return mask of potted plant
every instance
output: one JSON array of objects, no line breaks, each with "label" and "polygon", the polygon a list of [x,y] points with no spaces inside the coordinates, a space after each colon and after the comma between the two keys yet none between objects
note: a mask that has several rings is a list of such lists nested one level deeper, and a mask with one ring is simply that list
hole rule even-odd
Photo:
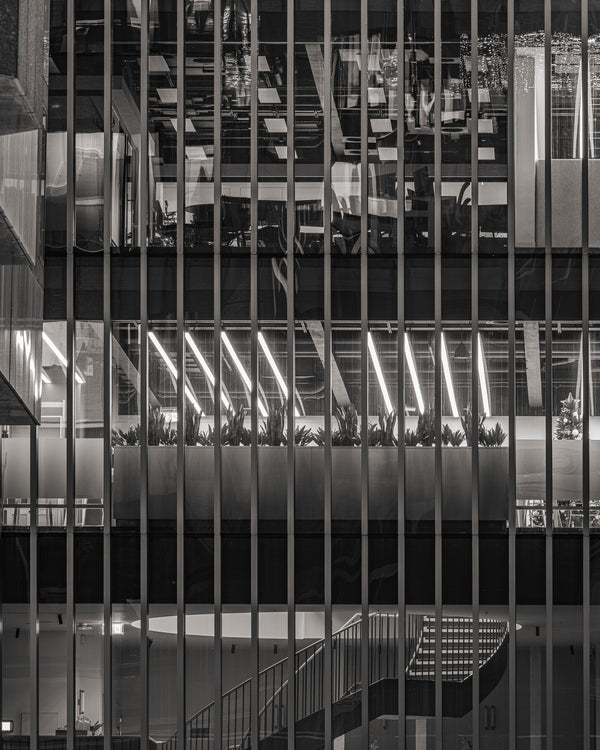
[{"label": "potted plant", "polygon": [[128,429],[122,430],[118,428],[112,430],[113,468],[113,480],[112,493],[113,517],[117,523],[139,520],[140,514],[140,434],[141,430],[139,422],[137,425],[130,425]]}]

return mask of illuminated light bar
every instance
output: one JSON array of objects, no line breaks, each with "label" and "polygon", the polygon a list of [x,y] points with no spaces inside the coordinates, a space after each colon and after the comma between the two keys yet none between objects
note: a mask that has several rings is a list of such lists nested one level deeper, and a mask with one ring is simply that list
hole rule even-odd
[{"label": "illuminated light bar", "polygon": [[45,371],[42,368],[41,374],[41,378],[43,383],[46,384],[51,384],[51,380]]},{"label": "illuminated light bar", "polygon": [[[286,399],[288,398],[288,388],[271,352],[261,331],[258,334],[258,340],[277,381]],[[300,416],[298,409],[295,406],[295,416],[298,417]]]},{"label": "illuminated light bar", "polygon": [[[148,337],[152,342],[167,366],[174,378],[177,378],[177,370],[167,353],[158,340],[154,332],[149,332]],[[198,414],[202,414],[202,410],[198,402],[188,386],[186,384],[185,389],[185,394],[192,403]]]},{"label": "illuminated light bar", "polygon": [[414,390],[416,395],[419,413],[423,414],[425,410],[424,403],[421,391],[415,362],[413,352],[411,346],[409,337],[406,331],[404,335],[405,341],[405,354]]},{"label": "illuminated light bar", "polygon": [[[185,332],[185,336],[186,340],[194,356],[200,365],[206,376],[209,382],[214,388],[215,382],[214,376],[208,364],[196,344],[193,338],[189,332]],[[230,405],[228,400],[222,391],[221,394],[221,399],[225,407],[229,410]]]},{"label": "illuminated light bar", "polygon": [[442,331],[441,338],[441,353],[442,365],[449,399],[451,404],[452,416],[456,418],[460,416],[456,400],[453,386],[450,366],[444,334]]},{"label": "illuminated light bar", "polygon": [[[45,331],[42,334],[43,340],[54,353],[57,357],[60,363],[66,368],[69,366],[67,360],[60,350]],[[86,382],[82,375],[76,370],[75,373],[75,379],[78,384],[83,384]]]},{"label": "illuminated light bar", "polygon": [[372,336],[370,331],[368,333],[368,347],[373,363],[380,387],[388,413],[389,415],[393,411],[393,407],[384,378],[380,363]]},{"label": "illuminated light bar", "polygon": [[[252,389],[252,383],[243,365],[239,359],[225,331],[221,332],[222,339],[232,358],[244,383],[250,392]],[[268,416],[268,411],[259,398],[257,396],[257,405],[262,417],[265,418]]]},{"label": "illuminated light bar", "polygon": [[480,387],[482,392],[483,412],[485,416],[490,416],[490,408],[489,395],[485,370],[485,362],[481,336],[478,332],[478,367]]}]

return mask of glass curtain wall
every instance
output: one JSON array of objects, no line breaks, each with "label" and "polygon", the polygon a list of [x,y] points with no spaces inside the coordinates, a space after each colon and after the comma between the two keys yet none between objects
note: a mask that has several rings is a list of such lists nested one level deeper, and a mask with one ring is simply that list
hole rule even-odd
[{"label": "glass curtain wall", "polygon": [[2,430],[2,619],[7,646],[2,649],[3,742],[27,746],[32,730],[61,748],[110,734],[114,744],[191,744],[198,750],[285,744],[293,731],[297,748],[406,746],[501,747],[582,746],[595,732],[597,530],[600,526],[597,425],[600,268],[594,206],[598,8],[554,0],[508,3],[468,0],[393,3],[386,0],[211,0],[50,4],[50,92],[46,208],[46,287],[41,424],[34,430]]}]

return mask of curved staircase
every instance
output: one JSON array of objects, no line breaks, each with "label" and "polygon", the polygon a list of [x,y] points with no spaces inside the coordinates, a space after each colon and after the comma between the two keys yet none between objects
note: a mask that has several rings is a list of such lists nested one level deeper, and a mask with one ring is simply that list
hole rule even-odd
[{"label": "curved staircase", "polygon": [[[332,636],[332,726],[334,738],[350,731],[361,724],[361,695],[360,654],[362,627],[361,615],[357,615]],[[431,615],[407,615],[405,636],[406,712],[408,716],[433,716],[435,712],[435,658],[436,618]],[[398,688],[398,614],[374,613],[369,616],[369,719],[397,714]],[[443,617],[441,623],[442,685],[444,717],[461,717],[472,709],[472,672],[473,622],[471,618]],[[297,737],[303,737],[303,747],[322,750],[324,723],[324,669],[325,641],[320,640],[296,652],[294,659],[296,698],[295,724]],[[260,750],[284,750],[287,746],[287,727],[288,659],[286,658],[258,673],[258,690],[261,701],[258,732]],[[507,622],[482,618],[479,623],[480,698],[487,696],[500,680],[506,668],[507,656]],[[229,750],[252,750],[250,724],[250,678],[224,694],[222,700],[222,726],[223,746]],[[190,750],[211,750],[215,734],[213,701],[195,715],[186,723],[186,747]],[[173,736],[166,744],[168,750],[176,750],[177,737]]]}]

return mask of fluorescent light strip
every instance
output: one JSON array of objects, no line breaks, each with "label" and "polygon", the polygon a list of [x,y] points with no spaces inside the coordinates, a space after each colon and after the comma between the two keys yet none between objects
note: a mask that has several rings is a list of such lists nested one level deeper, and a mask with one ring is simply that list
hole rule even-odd
[{"label": "fluorescent light strip", "polygon": [[[54,353],[57,357],[60,363],[66,368],[69,366],[67,360],[60,350],[45,331],[42,334],[43,340]],[[78,384],[83,384],[86,382],[82,375],[76,370],[75,373],[75,379]]]},{"label": "fluorescent light strip", "polygon": [[[174,378],[177,379],[177,369],[163,347],[158,340],[154,332],[149,332],[148,337],[152,342],[164,361]],[[198,413],[201,414],[202,410],[198,402],[188,386],[186,384],[185,389],[185,393]]]},{"label": "fluorescent light strip", "polygon": [[441,355],[443,370],[445,378],[448,395],[450,402],[453,417],[458,418],[460,415],[458,409],[453,386],[450,366],[447,351],[444,334],[442,331],[441,338]]},{"label": "fluorescent light strip", "polygon": [[[214,388],[215,382],[214,376],[209,366],[196,344],[193,338],[189,332],[185,332],[185,336],[186,340],[194,356],[203,370],[209,382]],[[228,400],[222,391],[221,394],[221,399],[225,407],[229,410],[230,405]]]},{"label": "fluorescent light strip", "polygon": [[[235,351],[225,331],[221,332],[222,339],[232,358],[244,383],[250,392],[252,389],[252,384],[250,379]],[[268,411],[257,395],[257,405],[262,417],[265,418],[268,416]]]},{"label": "fluorescent light strip", "polygon": [[[286,399],[288,398],[288,389],[284,379],[279,369],[263,335],[259,330],[258,335],[258,340],[279,385]],[[300,416],[298,409],[295,406],[295,416],[298,417]]]},{"label": "fluorescent light strip", "polygon": [[419,412],[421,414],[423,414],[425,410],[424,403],[420,387],[415,361],[409,337],[406,331],[404,335],[405,341],[405,354],[413,386],[416,396]]},{"label": "fluorescent light strip", "polygon": [[46,384],[51,384],[51,380],[45,371],[42,368],[41,374],[41,378],[43,383]]},{"label": "fluorescent light strip", "polygon": [[387,410],[389,415],[393,411],[393,407],[384,378],[380,363],[372,336],[370,331],[368,334],[368,347],[379,383]]},{"label": "fluorescent light strip", "polygon": [[480,333],[478,333],[478,366],[479,378],[482,396],[483,410],[485,416],[490,416],[490,408],[489,395],[485,370],[485,363],[482,342]]}]

